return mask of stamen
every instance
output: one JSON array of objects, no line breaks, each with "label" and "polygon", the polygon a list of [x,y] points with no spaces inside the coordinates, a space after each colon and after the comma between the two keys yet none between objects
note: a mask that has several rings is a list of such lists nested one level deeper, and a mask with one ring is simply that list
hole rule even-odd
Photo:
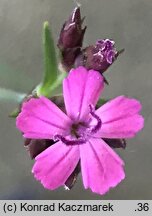
[{"label": "stamen", "polygon": [[94,111],[94,107],[91,105],[89,105],[90,110],[90,114],[97,120],[97,124],[92,128],[90,132],[92,133],[96,133],[101,127],[102,126],[102,122],[98,115],[96,115]]},{"label": "stamen", "polygon": [[55,135],[54,139],[57,140],[55,139],[61,140],[64,144],[69,145],[77,145],[85,143],[86,141],[87,140],[83,139],[69,140],[67,139],[61,135]]}]

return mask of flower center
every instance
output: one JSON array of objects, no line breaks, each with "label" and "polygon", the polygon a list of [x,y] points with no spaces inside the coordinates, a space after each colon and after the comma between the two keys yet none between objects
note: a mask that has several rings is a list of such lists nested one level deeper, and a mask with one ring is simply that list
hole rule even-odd
[{"label": "flower center", "polygon": [[[55,140],[61,140],[64,144],[69,145],[76,145],[86,143],[89,138],[101,128],[102,124],[102,122],[98,115],[96,115],[94,111],[94,107],[91,105],[89,105],[90,111],[90,115],[91,113],[92,118],[90,118],[88,122],[83,122],[73,123],[71,127],[71,135],[72,139],[68,139],[61,135],[55,135]],[[96,121],[96,124],[95,124],[91,126],[90,123],[92,119],[93,117]]]}]

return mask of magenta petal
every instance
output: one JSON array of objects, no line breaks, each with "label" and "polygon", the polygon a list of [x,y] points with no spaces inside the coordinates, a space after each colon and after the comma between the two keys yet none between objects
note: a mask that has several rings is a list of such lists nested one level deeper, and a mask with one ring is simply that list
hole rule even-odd
[{"label": "magenta petal", "polygon": [[94,139],[92,138],[89,143],[80,146],[81,167],[84,186],[86,189],[89,188],[94,192],[100,194],[104,194],[112,187],[114,187],[119,183],[125,178],[125,174],[123,168],[123,162],[120,158],[103,140],[99,139]]},{"label": "magenta petal", "polygon": [[44,97],[40,97],[42,98],[33,98],[23,104],[21,112],[17,118],[16,125],[24,134],[24,137],[28,138],[45,139],[51,139],[56,134],[65,134],[69,133],[69,129],[71,124],[71,120],[53,103],[48,99]]},{"label": "magenta petal", "polygon": [[52,190],[57,188],[65,184],[66,181],[71,174],[74,170],[80,158],[79,154],[79,150],[78,146],[68,146],[62,143],[63,142],[58,142],[52,146],[47,149],[39,155],[36,157],[36,161],[33,167],[32,171],[34,175],[37,180],[41,181],[41,182],[45,188]]},{"label": "magenta petal", "polygon": [[100,130],[96,135],[97,136],[105,138],[128,138],[133,137],[136,133],[142,129],[144,124],[144,120],[142,116],[138,114],[141,109],[141,105],[140,102],[134,99],[131,99],[124,96],[120,96],[108,102],[99,108],[96,112],[97,115],[101,118],[102,122],[102,126]]},{"label": "magenta petal", "polygon": [[96,105],[98,99],[103,88],[104,83],[103,82],[103,78],[99,73],[99,72],[92,70],[88,71],[83,67],[79,67],[76,69],[72,69],[69,74],[67,78],[64,80],[63,85],[64,97],[67,114],[73,119],[76,120],[84,120],[86,116],[89,112],[89,104]]}]

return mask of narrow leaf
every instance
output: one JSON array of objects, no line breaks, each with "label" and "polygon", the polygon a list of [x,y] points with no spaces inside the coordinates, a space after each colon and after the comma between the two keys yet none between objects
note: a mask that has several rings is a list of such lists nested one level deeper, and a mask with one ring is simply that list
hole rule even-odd
[{"label": "narrow leaf", "polygon": [[109,99],[101,99],[101,98],[98,100],[97,107],[98,108],[103,105],[109,101]]},{"label": "narrow leaf", "polygon": [[19,114],[20,113],[20,109],[18,108],[14,109],[9,115],[9,117],[16,118]]},{"label": "narrow leaf", "polygon": [[[45,88],[45,92],[44,90],[43,95],[49,98],[52,96],[57,95],[55,94],[60,94],[62,91],[62,87],[61,89],[63,79],[67,76],[67,73],[66,72],[62,72],[61,74],[60,72],[60,76],[59,74],[55,82],[51,85],[50,84],[46,90]],[[39,90],[41,89],[39,87],[41,86],[37,86],[36,90],[35,88],[36,91],[38,96],[39,96],[43,93]]]},{"label": "narrow leaf", "polygon": [[20,103],[26,95],[27,94],[22,93],[19,93],[9,89],[1,88],[0,89],[0,101],[4,101],[4,102],[8,101]]},{"label": "narrow leaf", "polygon": [[56,81],[58,73],[58,68],[57,63],[56,54],[53,37],[51,31],[50,31],[48,22],[44,22],[43,29],[43,41],[44,59],[44,77],[41,85],[39,88],[39,94],[46,96],[46,92],[48,92],[48,90],[52,84]]}]

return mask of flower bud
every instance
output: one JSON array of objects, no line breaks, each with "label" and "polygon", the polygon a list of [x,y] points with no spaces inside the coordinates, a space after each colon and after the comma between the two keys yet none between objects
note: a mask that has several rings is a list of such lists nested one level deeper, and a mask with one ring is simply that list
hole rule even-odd
[{"label": "flower bud", "polygon": [[121,148],[125,149],[126,147],[126,143],[125,139],[114,139],[104,138],[103,140],[112,148]]},{"label": "flower bud", "polygon": [[76,7],[73,11],[69,18],[64,24],[61,30],[58,42],[58,48],[59,48],[61,52],[62,64],[68,72],[73,66],[74,62],[76,58],[79,54],[81,50],[83,39],[86,28],[87,27],[82,28],[82,24],[84,19],[81,19],[80,8],[81,7]]},{"label": "flower bud", "polygon": [[75,185],[78,175],[79,174],[81,170],[80,166],[80,162],[79,161],[75,169],[68,178],[65,183],[65,189],[69,190]]},{"label": "flower bud", "polygon": [[39,154],[49,147],[55,143],[53,140],[36,139],[25,139],[24,146],[29,154],[29,155],[31,158],[32,159],[33,159]]},{"label": "flower bud", "polygon": [[69,18],[64,24],[61,30],[58,42],[58,46],[61,50],[69,48],[81,47],[82,45],[83,38],[86,28],[86,26],[83,30],[82,27],[83,19],[81,19],[80,8],[81,7],[76,7],[73,11]]},{"label": "flower bud", "polygon": [[103,39],[105,40],[98,40],[95,45],[96,46],[92,45],[84,49],[81,55],[80,54],[75,62],[75,66],[82,65],[86,67],[88,69],[93,69],[102,73],[107,70],[109,66],[113,63],[117,56],[118,56],[119,52],[118,53],[114,46],[115,42],[111,40],[107,39]]}]

